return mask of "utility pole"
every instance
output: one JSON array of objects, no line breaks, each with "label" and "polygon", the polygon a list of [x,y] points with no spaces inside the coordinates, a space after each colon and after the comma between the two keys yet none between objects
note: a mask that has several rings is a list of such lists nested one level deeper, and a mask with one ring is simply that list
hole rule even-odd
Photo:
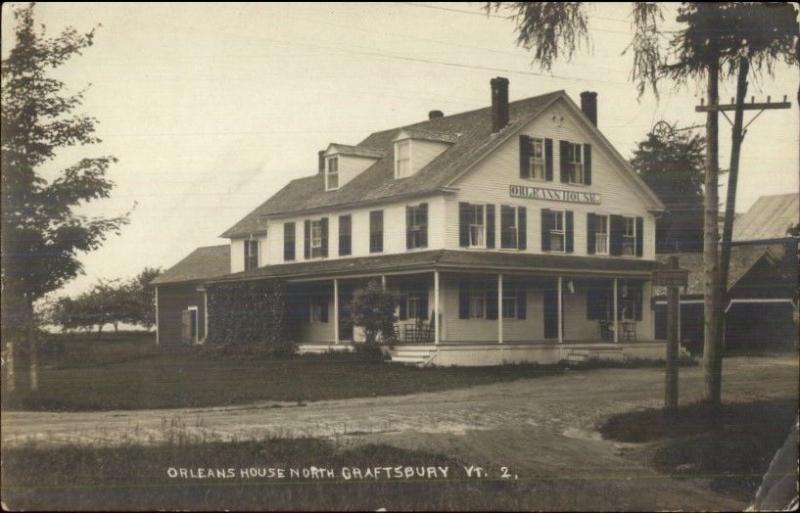
[{"label": "utility pole", "polygon": [[[707,145],[705,191],[704,283],[704,313],[705,317],[704,338],[704,364],[706,380],[706,399],[717,406],[721,401],[721,383],[722,349],[720,342],[722,323],[722,298],[727,297],[727,277],[728,273],[740,152],[746,129],[766,110],[787,109],[791,106],[784,95],[783,102],[773,103],[768,95],[766,102],[756,103],[754,96],[749,104],[745,103],[749,62],[746,58],[740,62],[737,87],[737,98],[729,104],[718,104],[718,68],[709,69],[708,106],[701,99],[701,105],[695,108],[696,112],[706,112]],[[718,225],[718,113],[722,113],[733,128],[733,141],[725,220],[723,229],[722,254],[719,259],[717,244],[719,232]],[[760,111],[743,127],[744,110],[756,110]],[[727,116],[726,111],[735,111],[734,122]]]}]

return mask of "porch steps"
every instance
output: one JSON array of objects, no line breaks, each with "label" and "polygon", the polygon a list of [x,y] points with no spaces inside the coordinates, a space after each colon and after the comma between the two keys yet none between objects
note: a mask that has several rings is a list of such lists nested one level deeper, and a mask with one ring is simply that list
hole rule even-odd
[{"label": "porch steps", "polygon": [[623,360],[623,349],[619,347],[604,347],[602,348],[580,348],[570,349],[566,357],[567,364],[579,365],[593,359],[612,360]]},{"label": "porch steps", "polygon": [[438,350],[435,346],[400,346],[390,351],[390,361],[407,365],[425,366],[432,358]]}]

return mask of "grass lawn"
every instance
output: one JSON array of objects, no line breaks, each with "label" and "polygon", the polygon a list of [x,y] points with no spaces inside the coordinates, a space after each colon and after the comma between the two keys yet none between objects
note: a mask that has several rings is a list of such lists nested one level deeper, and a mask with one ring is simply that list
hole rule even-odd
[{"label": "grass lawn", "polygon": [[299,402],[415,393],[451,389],[558,373],[562,369],[552,366],[519,365],[481,368],[449,368],[427,369],[366,361],[357,354],[313,355],[283,359],[255,356],[226,356],[195,351],[158,352],[150,334],[127,334],[69,336],[61,339],[63,350],[50,352],[43,358],[39,393],[27,392],[27,376],[25,362],[20,358],[17,374],[18,388],[14,394],[3,393],[2,408],[8,410],[76,411],[214,406],[232,405],[264,400]]},{"label": "grass lawn", "polygon": [[[108,509],[141,510],[376,510],[383,507],[393,510],[488,510],[531,509],[536,505],[531,496],[532,483],[503,480],[498,473],[488,479],[468,480],[461,462],[441,455],[399,449],[384,445],[369,445],[347,448],[316,439],[267,439],[269,440],[228,443],[213,442],[113,448],[69,447],[49,449],[31,447],[3,451],[2,500],[11,509],[103,510]],[[176,469],[208,469],[230,473],[228,477],[198,478],[169,477],[169,468]],[[447,477],[440,471],[432,478],[407,477],[407,467],[447,467]],[[289,469],[327,468],[332,472],[320,479],[293,477]],[[241,470],[254,469],[283,469],[284,477],[253,474],[242,477]],[[365,468],[392,467],[390,477],[383,472],[378,479],[366,476]],[[361,469],[363,478],[357,479],[353,471],[348,472],[342,467]],[[402,467],[400,478],[394,467]]]},{"label": "grass lawn", "polygon": [[661,472],[679,477],[708,479],[712,489],[748,502],[752,500],[774,454],[784,443],[797,414],[797,399],[783,399],[756,402],[724,404],[719,414],[713,417],[701,402],[680,407],[676,416],[666,417],[660,408],[628,412],[608,419],[601,428],[604,438],[644,444],[629,455],[639,461],[644,459]]}]

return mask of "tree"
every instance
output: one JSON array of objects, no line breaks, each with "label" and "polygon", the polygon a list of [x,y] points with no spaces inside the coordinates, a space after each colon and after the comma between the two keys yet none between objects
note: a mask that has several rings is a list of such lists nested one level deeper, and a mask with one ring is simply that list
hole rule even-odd
[{"label": "tree", "polygon": [[389,338],[396,320],[395,311],[398,302],[398,298],[394,293],[384,290],[379,282],[372,280],[363,288],[357,289],[354,293],[352,308],[353,325],[364,328],[366,347],[372,347],[377,345],[378,335],[382,335],[384,339]]},{"label": "tree", "polygon": [[668,213],[657,220],[656,232],[657,252],[696,251],[702,247],[703,229],[703,169],[704,139],[698,135],[670,129],[666,133],[651,131],[644,140],[639,142],[631,160],[632,166],[665,205]]},{"label": "tree", "polygon": [[[689,80],[705,80],[708,106],[718,106],[720,75],[728,76],[736,69],[741,55],[743,35],[752,47],[765,48],[761,62],[768,68],[776,57],[788,50],[785,41],[775,45],[755,43],[763,39],[761,17],[744,15],[741,6],[733,2],[682,2],[676,19],[683,27],[674,33],[665,50],[660,45],[659,23],[664,18],[660,7],[656,2],[632,2],[632,15],[634,34],[628,49],[634,50],[631,77],[636,82],[640,97],[649,85],[657,96],[657,84],[664,78],[679,84]],[[718,253],[719,229],[718,183],[719,179],[718,148],[718,109],[712,108],[707,110],[704,197],[704,362],[705,384],[704,399],[715,407],[721,403],[721,328],[722,312],[721,295],[722,287]],[[486,4],[486,10],[508,8],[515,13],[513,17],[517,24],[518,44],[534,52],[534,62],[549,70],[560,52],[565,52],[568,61],[580,42],[588,39],[588,23],[587,4],[580,2],[491,2]],[[789,48],[795,48],[794,57],[786,60],[796,62],[800,48],[796,32]]]},{"label": "tree", "polygon": [[2,280],[3,294],[2,329],[4,341],[25,340],[29,343],[31,388],[35,390],[38,386],[34,302],[83,272],[78,254],[98,248],[110,233],[118,233],[128,215],[112,218],[87,218],[76,213],[76,208],[89,201],[109,197],[114,184],[104,176],[115,158],[111,156],[84,158],[63,170],[52,180],[45,179],[40,168],[55,157],[58,149],[78,145],[89,145],[100,141],[94,134],[96,120],[90,116],[73,113],[82,103],[84,90],[72,95],[64,93],[65,83],[47,75],[93,44],[94,30],[82,35],[70,26],[56,37],[46,37],[44,26],[39,30],[34,29],[34,4],[15,10],[16,28],[16,43],[1,66],[2,88],[2,247]]}]

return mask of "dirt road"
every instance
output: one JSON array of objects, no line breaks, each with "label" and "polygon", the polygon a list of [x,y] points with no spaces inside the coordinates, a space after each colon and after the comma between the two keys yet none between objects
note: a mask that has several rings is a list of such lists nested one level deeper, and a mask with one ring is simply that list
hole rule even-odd
[{"label": "dirt road", "polygon": [[[738,508],[745,506],[711,493],[688,481],[678,481],[659,474],[621,455],[624,446],[601,439],[595,428],[599,421],[613,414],[638,408],[660,406],[663,394],[663,371],[652,369],[608,369],[588,371],[572,371],[562,375],[426,394],[316,402],[305,405],[266,403],[239,407],[75,413],[11,412],[2,416],[2,443],[5,448],[32,440],[51,445],[66,443],[116,444],[133,442],[151,443],[186,431],[203,438],[239,439],[278,435],[334,437],[346,443],[383,442],[406,448],[424,449],[455,456],[499,469],[502,465],[526,479],[572,483],[584,498],[616,493],[624,510],[655,504],[661,509],[715,509]],[[726,358],[724,369],[724,400],[732,401],[797,397],[798,367],[796,360],[788,358]],[[698,399],[702,390],[702,368],[681,368],[681,402]],[[632,497],[642,497],[650,502],[636,502]],[[643,496],[641,492],[643,485],[649,491]]]}]

